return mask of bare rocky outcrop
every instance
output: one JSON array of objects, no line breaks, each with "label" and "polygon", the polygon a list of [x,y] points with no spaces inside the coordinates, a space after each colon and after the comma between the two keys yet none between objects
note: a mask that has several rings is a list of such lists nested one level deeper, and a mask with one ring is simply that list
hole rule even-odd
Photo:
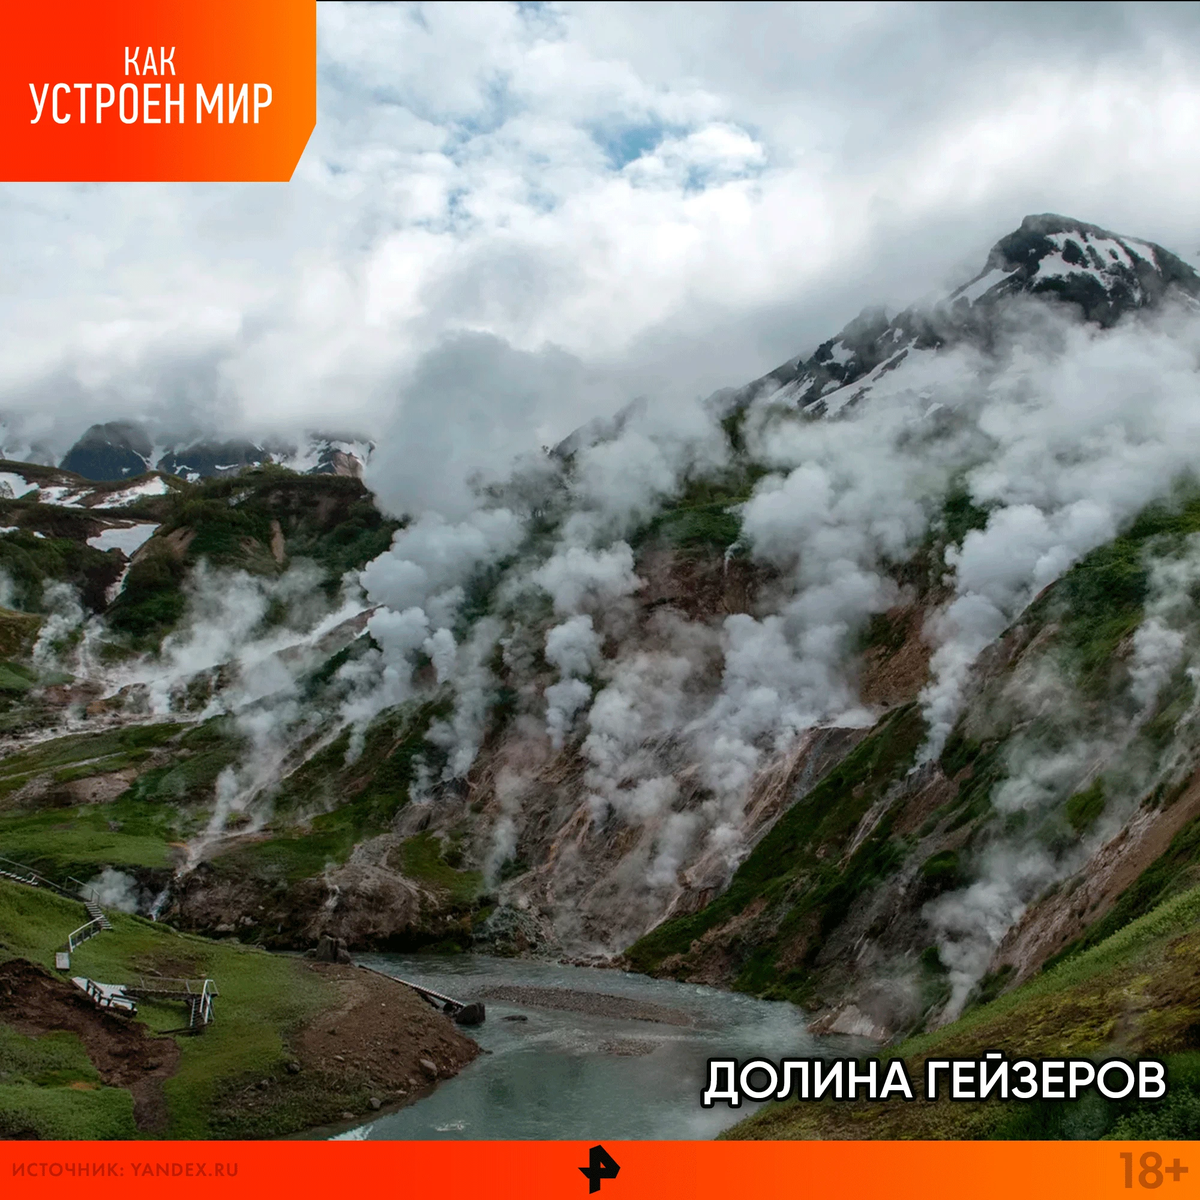
[{"label": "bare rocky outcrop", "polygon": [[206,862],[174,884],[170,919],[181,927],[203,933],[236,934],[279,947],[308,947],[324,936],[354,948],[382,947],[415,948],[462,931],[463,914],[447,905],[442,897],[384,866],[352,863],[284,886],[267,877],[228,873]]},{"label": "bare rocky outcrop", "polygon": [[314,961],[319,962],[349,964],[352,960],[344,939],[322,935],[318,942],[316,947],[308,952],[308,956],[312,957]]}]

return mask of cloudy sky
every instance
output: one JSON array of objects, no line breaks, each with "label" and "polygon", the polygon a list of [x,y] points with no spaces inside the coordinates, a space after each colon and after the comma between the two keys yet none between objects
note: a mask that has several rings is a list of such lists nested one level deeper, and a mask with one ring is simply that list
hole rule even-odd
[{"label": "cloudy sky", "polygon": [[1,185],[0,406],[62,446],[89,420],[188,411],[224,430],[258,433],[315,424],[446,446],[446,430],[471,429],[492,456],[550,439],[640,393],[667,404],[744,382],[826,338],[868,302],[899,307],[975,273],[991,244],[1029,212],[1058,211],[1165,244],[1195,263],[1200,245],[1200,15],[1194,5],[1116,4],[319,4],[318,126],[289,185]]}]

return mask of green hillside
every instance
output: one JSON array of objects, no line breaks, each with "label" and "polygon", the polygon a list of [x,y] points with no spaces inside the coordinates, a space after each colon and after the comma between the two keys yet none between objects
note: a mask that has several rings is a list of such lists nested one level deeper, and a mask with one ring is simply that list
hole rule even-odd
[{"label": "green hillside", "polygon": [[980,1057],[999,1048],[1009,1058],[1112,1057],[1164,1059],[1167,1065],[1168,1093],[1163,1101],[1111,1101],[1090,1092],[1076,1101],[1020,1101],[810,1102],[791,1101],[772,1104],[724,1134],[726,1138],[1015,1139],[1081,1138],[1154,1139],[1195,1138],[1200,1126],[1200,888],[1194,888],[1153,909],[1091,949],[1041,973],[1021,987],[976,1008],[949,1025],[886,1049],[883,1057],[904,1059],[913,1081],[922,1078],[926,1058]]}]

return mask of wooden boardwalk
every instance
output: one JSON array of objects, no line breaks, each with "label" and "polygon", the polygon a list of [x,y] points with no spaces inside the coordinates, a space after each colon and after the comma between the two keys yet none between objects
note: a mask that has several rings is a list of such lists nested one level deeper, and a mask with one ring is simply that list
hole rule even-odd
[{"label": "wooden boardwalk", "polygon": [[137,1009],[135,1000],[126,994],[123,985],[102,983],[83,976],[72,977],[72,982],[78,987],[100,1008],[130,1016],[136,1015]]}]

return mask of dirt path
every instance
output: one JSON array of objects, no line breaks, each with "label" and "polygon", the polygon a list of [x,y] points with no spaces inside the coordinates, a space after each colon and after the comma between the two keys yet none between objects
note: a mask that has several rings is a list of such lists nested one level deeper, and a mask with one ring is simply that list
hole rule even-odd
[{"label": "dirt path", "polygon": [[352,966],[312,963],[307,968],[335,981],[342,995],[341,1004],[322,1013],[300,1031],[291,1044],[302,1066],[372,1081],[381,1093],[404,1094],[455,1074],[479,1054],[479,1045],[464,1035],[452,1021],[405,986],[376,973]]}]

